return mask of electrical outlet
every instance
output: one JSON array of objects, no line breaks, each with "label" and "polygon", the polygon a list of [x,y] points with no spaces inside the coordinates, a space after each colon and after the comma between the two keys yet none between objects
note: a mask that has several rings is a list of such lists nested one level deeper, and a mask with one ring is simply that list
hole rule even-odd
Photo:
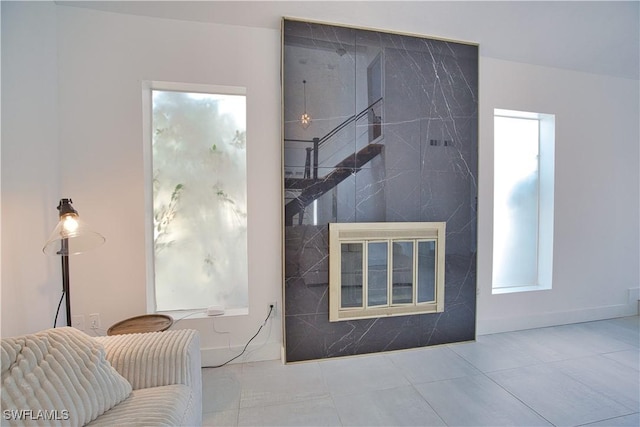
[{"label": "electrical outlet", "polygon": [[[277,312],[277,302],[275,301],[271,301],[273,302],[269,302],[267,309],[270,310],[270,317],[275,317],[275,316]],[[272,307],[274,308],[271,308]]]},{"label": "electrical outlet", "polygon": [[100,328],[100,314],[98,313],[92,313],[94,314],[89,314],[89,325],[90,329],[95,330]]},{"label": "electrical outlet", "polygon": [[72,327],[82,331],[85,331],[85,316],[83,315],[73,315],[72,318]]}]

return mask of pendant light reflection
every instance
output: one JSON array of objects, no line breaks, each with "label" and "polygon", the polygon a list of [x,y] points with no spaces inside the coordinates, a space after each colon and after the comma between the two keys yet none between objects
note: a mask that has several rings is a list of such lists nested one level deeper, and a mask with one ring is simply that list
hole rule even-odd
[{"label": "pendant light reflection", "polygon": [[306,100],[306,80],[303,80],[303,87],[304,107],[304,111],[300,118],[300,122],[303,129],[307,129],[311,123],[312,120],[310,115],[307,113]]}]

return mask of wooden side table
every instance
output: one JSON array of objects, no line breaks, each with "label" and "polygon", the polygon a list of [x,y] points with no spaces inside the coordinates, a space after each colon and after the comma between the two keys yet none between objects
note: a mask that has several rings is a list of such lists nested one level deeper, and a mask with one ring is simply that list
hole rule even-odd
[{"label": "wooden side table", "polygon": [[111,326],[107,331],[108,336],[114,335],[140,333],[165,331],[171,327],[173,323],[173,318],[167,315],[157,314],[149,314],[134,317],[120,321]]}]

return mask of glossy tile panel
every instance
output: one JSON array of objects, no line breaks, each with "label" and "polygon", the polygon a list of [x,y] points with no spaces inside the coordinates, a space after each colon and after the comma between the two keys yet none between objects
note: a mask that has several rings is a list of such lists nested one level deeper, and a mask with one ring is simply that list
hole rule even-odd
[{"label": "glossy tile panel", "polygon": [[[475,338],[477,147],[477,122],[478,50],[477,46],[410,36],[289,20],[284,20],[283,70],[284,120],[285,312],[286,358],[291,362],[379,352],[471,340]],[[328,224],[334,222],[422,222],[447,221],[444,313],[329,323],[328,318]],[[313,119],[308,127],[302,126],[298,118],[305,110]]]}]

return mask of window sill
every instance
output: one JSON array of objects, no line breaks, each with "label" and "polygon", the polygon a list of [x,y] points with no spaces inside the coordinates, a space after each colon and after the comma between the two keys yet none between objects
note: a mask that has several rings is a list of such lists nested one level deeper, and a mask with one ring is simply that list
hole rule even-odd
[{"label": "window sill", "polygon": [[225,309],[224,314],[210,316],[206,314],[206,309],[192,310],[161,311],[157,312],[157,314],[162,314],[170,316],[174,319],[174,323],[181,320],[191,319],[214,318],[224,318],[231,317],[244,316],[249,314],[248,308],[237,308],[233,309]]},{"label": "window sill", "polygon": [[551,287],[547,286],[539,285],[531,285],[527,286],[520,286],[506,287],[492,288],[492,295],[513,293],[528,292],[538,291],[551,290]]}]

